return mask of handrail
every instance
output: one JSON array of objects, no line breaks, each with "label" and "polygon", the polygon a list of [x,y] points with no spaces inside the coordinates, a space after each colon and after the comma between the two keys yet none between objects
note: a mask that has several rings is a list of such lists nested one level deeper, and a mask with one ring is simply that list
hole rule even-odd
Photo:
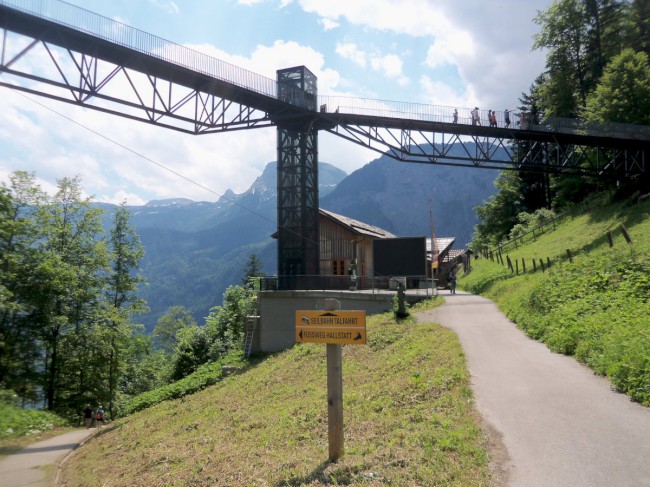
[{"label": "handrail", "polygon": [[195,71],[271,97],[277,98],[277,81],[151,34],[110,18],[60,0],[0,0],[0,4],[8,7],[102,39],[110,42]]}]

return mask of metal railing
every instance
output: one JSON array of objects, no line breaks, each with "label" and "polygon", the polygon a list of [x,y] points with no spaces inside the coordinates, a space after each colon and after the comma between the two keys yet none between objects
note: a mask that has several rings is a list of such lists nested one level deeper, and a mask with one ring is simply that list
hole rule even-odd
[{"label": "metal railing", "polygon": [[[505,110],[478,109],[479,118],[475,125],[472,121],[472,108],[421,104],[407,102],[334,96],[319,96],[319,104],[321,112],[370,116],[411,120],[486,126],[541,132],[614,137],[641,140],[650,140],[650,126],[633,124],[590,122],[574,118],[549,117],[540,123],[534,123],[529,112],[519,112],[508,110],[508,124]],[[496,125],[491,125],[488,118],[490,110],[495,114]],[[453,111],[457,111],[456,117]]]},{"label": "metal railing", "polygon": [[347,276],[323,275],[288,275],[286,276],[267,276],[260,278],[259,287],[261,291],[290,290],[322,291],[339,290],[355,290],[359,291],[370,290],[397,290],[400,283],[404,285],[406,290],[421,290],[426,293],[436,282],[425,276],[388,276],[372,277],[358,276],[354,278]]},{"label": "metal railing", "polygon": [[99,38],[153,57],[230,83],[270,97],[278,97],[277,81],[223,61],[148,33],[115,20],[59,0],[0,0],[0,4],[11,8]]}]

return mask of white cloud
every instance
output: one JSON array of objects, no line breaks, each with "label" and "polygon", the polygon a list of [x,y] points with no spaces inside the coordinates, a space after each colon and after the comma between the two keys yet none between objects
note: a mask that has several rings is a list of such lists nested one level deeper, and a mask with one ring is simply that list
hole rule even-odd
[{"label": "white cloud", "polygon": [[320,18],[318,22],[323,26],[324,31],[327,31],[335,29],[339,27],[340,23],[335,21],[331,19],[324,18]]},{"label": "white cloud", "polygon": [[452,38],[439,36],[428,49],[425,65],[432,68],[440,67],[445,64],[460,64],[464,61],[470,61],[475,59],[475,55],[477,51],[472,37],[467,31],[457,31]]},{"label": "white cloud", "polygon": [[444,2],[427,0],[357,0],[353,1],[345,0],[329,0],[325,3],[321,0],[298,0],[304,11],[335,21],[343,18],[353,25],[367,26],[374,29],[406,34],[419,37],[434,35],[442,30],[446,30],[447,18],[439,5]]},{"label": "white cloud", "polygon": [[169,13],[173,14],[177,14],[181,11],[178,6],[174,1],[166,0],[149,0],[153,5]]},{"label": "white cloud", "polygon": [[[468,90],[476,94],[476,102],[484,106],[493,105],[501,108],[515,104],[522,91],[527,91],[534,78],[544,70],[544,53],[530,51],[531,39],[537,28],[532,21],[538,10],[545,10],[553,0],[536,0],[532,1],[510,0],[489,1],[479,0],[465,0],[451,3],[445,0],[357,0],[353,2],[346,0],[298,0],[304,11],[341,23],[346,22],[351,26],[406,35],[430,43],[426,59],[422,60],[423,65],[433,69],[443,66],[453,66]],[[357,42],[357,50],[362,51],[363,47]],[[382,64],[375,60],[375,65]]]},{"label": "white cloud", "polygon": [[335,52],[345,59],[352,61],[353,63],[365,68],[367,64],[366,54],[364,51],[360,50],[357,44],[351,43],[337,43]]},{"label": "white cloud", "polygon": [[354,43],[337,43],[335,52],[340,55],[343,59],[346,59],[363,68],[370,67],[373,71],[381,73],[385,77],[389,79],[397,79],[398,83],[405,86],[409,81],[407,77],[403,75],[403,63],[400,57],[395,54],[389,54],[383,55],[378,52],[369,53],[360,49],[358,45]]},{"label": "white cloud", "polygon": [[373,70],[383,73],[388,78],[393,79],[397,79],[400,84],[404,85],[408,83],[408,80],[402,73],[403,64],[401,59],[395,54],[390,54],[383,56],[373,56],[370,62]]},{"label": "white cloud", "polygon": [[427,104],[443,106],[451,106],[455,107],[468,105],[472,103],[469,94],[466,92],[459,93],[457,89],[445,83],[431,79],[430,77],[425,75],[420,78],[419,85]]}]

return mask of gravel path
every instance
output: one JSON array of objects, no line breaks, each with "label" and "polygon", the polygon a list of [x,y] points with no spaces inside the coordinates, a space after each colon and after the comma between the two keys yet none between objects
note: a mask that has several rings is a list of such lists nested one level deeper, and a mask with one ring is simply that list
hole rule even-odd
[{"label": "gravel path", "polygon": [[481,297],[460,292],[455,295],[445,295],[446,302],[442,307],[416,314],[419,320],[439,323],[457,333],[466,356],[478,409],[491,433],[493,456],[496,461],[495,477],[497,485],[524,487],[550,486],[595,487],[650,486],[650,409],[630,401],[626,396],[613,391],[609,382],[569,357],[551,352],[542,344],[528,338],[498,310],[493,302]]}]

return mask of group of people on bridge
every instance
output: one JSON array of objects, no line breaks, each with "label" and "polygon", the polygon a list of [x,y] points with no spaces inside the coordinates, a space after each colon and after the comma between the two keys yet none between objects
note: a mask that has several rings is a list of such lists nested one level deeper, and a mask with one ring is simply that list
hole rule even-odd
[{"label": "group of people on bridge", "polygon": [[[476,107],[470,112],[471,124],[481,126],[481,120],[480,111],[478,107]],[[496,110],[488,110],[487,119],[489,127],[498,127],[497,114]],[[511,113],[509,109],[505,109],[503,113],[504,128],[509,128],[511,124],[510,113]],[[458,123],[458,110],[454,108],[453,117],[453,123],[456,124]]]}]

